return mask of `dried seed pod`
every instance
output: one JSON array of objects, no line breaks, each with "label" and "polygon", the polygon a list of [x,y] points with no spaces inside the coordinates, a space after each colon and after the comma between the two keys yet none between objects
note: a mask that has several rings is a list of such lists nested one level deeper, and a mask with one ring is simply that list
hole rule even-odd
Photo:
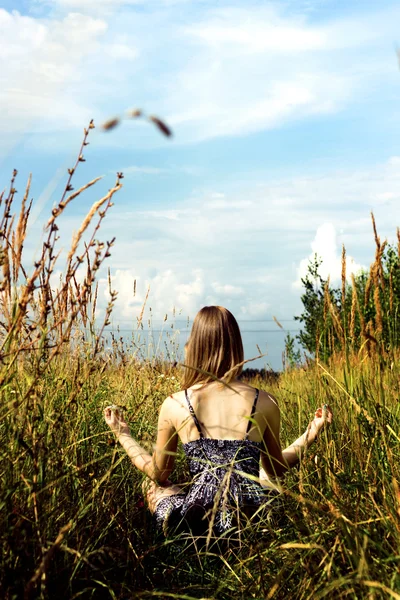
[{"label": "dried seed pod", "polygon": [[153,115],[152,115],[148,117],[149,121],[153,122],[164,135],[168,137],[172,136],[172,132],[166,124],[157,117]]},{"label": "dried seed pod", "polygon": [[120,119],[116,117],[111,119],[110,119],[103,123],[102,125],[102,129],[106,131],[113,129],[120,124]]}]

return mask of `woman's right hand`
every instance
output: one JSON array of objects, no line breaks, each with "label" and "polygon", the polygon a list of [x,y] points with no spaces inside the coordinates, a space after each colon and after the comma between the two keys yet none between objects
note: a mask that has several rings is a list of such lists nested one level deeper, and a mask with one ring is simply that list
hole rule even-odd
[{"label": "woman's right hand", "polygon": [[104,409],[104,417],[107,424],[116,436],[123,435],[131,435],[129,426],[123,417],[122,410],[115,405],[111,405]]}]

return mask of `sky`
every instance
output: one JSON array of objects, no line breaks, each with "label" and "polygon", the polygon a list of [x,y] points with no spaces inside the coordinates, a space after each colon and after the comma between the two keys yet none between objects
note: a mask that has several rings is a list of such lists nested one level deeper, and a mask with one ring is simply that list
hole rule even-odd
[{"label": "sky", "polygon": [[[74,181],[75,188],[100,174],[104,178],[70,205],[61,218],[61,248],[67,252],[71,237],[94,202],[113,186],[117,170],[124,173],[123,185],[102,227],[100,239],[117,238],[108,265],[118,297],[113,314],[113,326],[128,336],[150,287],[146,313],[156,331],[173,323],[181,344],[187,336],[187,323],[203,305],[220,304],[230,309],[241,324],[247,359],[258,354],[257,345],[268,356],[254,365],[280,367],[285,332],[300,328],[292,318],[302,312],[301,281],[315,252],[322,258],[321,274],[339,282],[341,247],[346,246],[348,274],[367,268],[373,260],[374,246],[370,214],[373,210],[381,238],[394,242],[400,221],[400,73],[396,49],[400,44],[400,5],[395,1],[343,0],[145,0],[0,0],[0,124],[2,135],[0,150],[1,189],[7,186],[13,168],[18,168],[18,189],[23,190],[29,172],[33,174],[31,193],[34,203],[24,265],[32,264],[39,250],[44,224],[61,194],[81,141],[83,127],[93,118],[96,125]],[[129,119],[126,112],[134,108],[159,116],[171,127],[174,136],[167,138],[144,119]],[[99,324],[108,301],[105,269],[100,275]],[[104,132],[100,125],[114,116],[126,116],[117,128]],[[281,331],[273,320],[274,316],[284,325]]]}]

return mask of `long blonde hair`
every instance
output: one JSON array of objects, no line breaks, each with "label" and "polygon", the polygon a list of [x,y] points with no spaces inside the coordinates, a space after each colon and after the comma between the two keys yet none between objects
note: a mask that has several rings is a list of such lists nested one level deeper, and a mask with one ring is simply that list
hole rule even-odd
[{"label": "long blonde hair", "polygon": [[185,367],[182,386],[186,389],[198,383],[205,384],[218,379],[228,383],[241,374],[244,357],[242,340],[238,324],[231,312],[222,306],[206,306],[199,311],[194,320],[190,337],[186,346]]}]

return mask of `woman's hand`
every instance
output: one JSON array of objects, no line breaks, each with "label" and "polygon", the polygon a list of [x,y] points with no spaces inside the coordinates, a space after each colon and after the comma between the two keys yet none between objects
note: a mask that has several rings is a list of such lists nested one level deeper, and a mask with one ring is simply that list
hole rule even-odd
[{"label": "woman's hand", "polygon": [[121,435],[131,435],[129,426],[124,419],[121,409],[114,405],[110,405],[104,409],[104,417],[107,424],[116,436],[118,437]]},{"label": "woman's hand", "polygon": [[333,415],[331,408],[326,404],[322,407],[317,408],[313,421],[310,424],[310,430],[314,430],[317,436],[325,425],[329,425],[332,421]]}]

